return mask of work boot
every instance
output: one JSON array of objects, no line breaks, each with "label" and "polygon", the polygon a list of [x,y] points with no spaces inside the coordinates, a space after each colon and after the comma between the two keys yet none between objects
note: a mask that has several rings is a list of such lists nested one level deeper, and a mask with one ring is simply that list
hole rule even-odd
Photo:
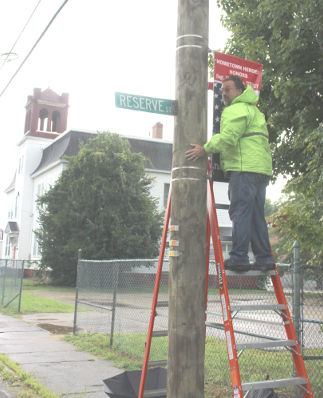
[{"label": "work boot", "polygon": [[224,262],[225,271],[226,270],[228,270],[236,272],[246,272],[250,270],[251,268],[250,264],[238,264],[233,261],[230,259],[226,259]]},{"label": "work boot", "polygon": [[251,270],[263,271],[268,271],[275,270],[275,264],[274,262],[270,263],[263,263],[261,264],[254,262],[252,263],[251,264]]}]

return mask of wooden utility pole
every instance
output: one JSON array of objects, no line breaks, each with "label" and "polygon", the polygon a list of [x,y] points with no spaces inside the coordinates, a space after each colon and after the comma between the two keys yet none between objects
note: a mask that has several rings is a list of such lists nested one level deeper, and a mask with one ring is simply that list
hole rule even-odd
[{"label": "wooden utility pole", "polygon": [[167,385],[167,398],[204,398],[204,355],[205,321],[206,235],[206,192],[207,158],[203,157],[194,162],[188,162],[185,158],[185,151],[191,149],[190,143],[204,144],[207,140],[207,104],[208,82],[208,46],[209,0],[178,0],[178,21],[176,47],[176,79],[175,98],[178,102],[178,116],[175,117],[174,132],[172,174],[172,201],[171,210],[169,306]]}]

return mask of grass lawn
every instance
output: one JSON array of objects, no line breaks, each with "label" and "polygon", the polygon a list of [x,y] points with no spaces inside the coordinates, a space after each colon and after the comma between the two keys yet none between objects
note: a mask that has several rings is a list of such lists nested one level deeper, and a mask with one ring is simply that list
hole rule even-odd
[{"label": "grass lawn", "polygon": [[40,281],[29,279],[23,279],[23,285],[22,290],[24,291],[28,291],[33,290],[31,291],[39,290],[48,291],[67,292],[71,292],[75,293],[75,287],[57,286],[55,286],[51,285],[44,281]]},{"label": "grass lawn", "polygon": [[[80,334],[75,336],[67,335],[63,338],[67,341],[74,344],[78,350],[85,351],[113,362],[115,366],[128,370],[138,370],[142,369],[146,337],[146,333],[130,334],[116,334],[112,348],[110,348],[110,340],[108,335],[104,334]],[[263,350],[247,350],[242,355],[239,360],[240,373],[242,382],[264,380],[268,373],[271,379],[289,378],[293,371],[291,355],[288,351],[279,350],[272,352],[267,352]],[[205,349],[205,397],[232,397],[230,372],[225,341],[212,337],[207,337]],[[156,339],[153,339],[150,354],[150,360],[167,359],[167,337],[160,337]],[[314,377],[311,381],[311,375],[309,376],[315,393],[323,391],[323,382],[320,377]],[[293,397],[292,389],[279,390],[279,397]],[[319,375],[323,374],[323,365],[322,361],[316,361],[315,375]],[[322,396],[314,394],[316,397]]]},{"label": "grass lawn", "polygon": [[[20,314],[37,313],[70,313],[74,312],[74,305],[48,298],[33,293],[38,291],[61,292],[75,292],[75,288],[65,287],[51,286],[47,284],[32,280],[24,279],[23,284],[21,303],[21,313],[17,312],[18,304],[18,298],[13,302],[9,308],[3,307],[0,306],[0,312],[7,315],[14,316],[19,316]],[[82,307],[78,309],[82,312]]]},{"label": "grass lawn", "polygon": [[18,311],[18,304],[7,308],[0,306],[0,312],[6,315],[14,316],[18,316],[22,314],[35,313],[69,313],[74,312],[74,306],[63,302],[43,297],[27,292],[22,291],[21,308],[20,314]]},{"label": "grass lawn", "polygon": [[43,297],[27,292],[22,292],[21,308],[21,312],[25,314],[28,313],[65,313],[74,312],[74,306],[60,301]]}]

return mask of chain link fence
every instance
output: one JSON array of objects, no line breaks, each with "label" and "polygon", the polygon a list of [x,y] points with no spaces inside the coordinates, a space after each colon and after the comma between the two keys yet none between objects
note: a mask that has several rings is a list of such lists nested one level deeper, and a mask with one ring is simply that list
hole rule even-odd
[{"label": "chain link fence", "polygon": [[[78,259],[77,286],[74,325],[74,333],[104,333],[110,335],[110,344],[114,349],[139,361],[143,361],[158,260],[91,261]],[[308,267],[304,271],[296,273],[303,281],[299,295],[300,311],[298,330],[308,373],[315,397],[323,397],[323,356],[323,331],[322,324],[323,314],[322,287],[323,271],[316,268],[311,273]],[[232,397],[231,380],[223,324],[222,312],[217,283],[215,263],[210,261],[208,283],[207,322],[206,333],[205,360],[205,387],[206,397]],[[253,349],[242,351],[239,357],[239,365],[242,382],[261,381],[269,375],[270,379],[292,378],[294,371],[291,353],[283,348]],[[233,318],[236,342],[258,342],[278,340],[286,340],[286,335],[280,314],[274,311],[246,311],[233,313]],[[276,297],[269,277],[262,275],[252,276],[242,275],[227,275],[228,285],[231,305],[277,304]],[[157,308],[154,331],[168,331],[168,307],[163,305],[168,301],[168,260],[164,260],[163,269],[158,299],[161,306]],[[295,299],[295,274],[293,266],[278,266],[278,268],[290,311],[294,317]],[[152,338],[150,361],[167,360],[167,337]],[[279,397],[301,397],[299,390],[295,391],[291,388],[279,389]],[[78,306],[86,307],[88,311],[77,311]]]},{"label": "chain link fence", "polygon": [[22,282],[24,271],[24,260],[6,259],[0,259],[0,291],[1,305],[4,307],[9,307],[20,311],[21,300]]},{"label": "chain link fence", "polygon": [[300,270],[300,285],[301,289],[300,304],[300,315],[299,328],[300,340],[302,344],[302,351],[307,371],[311,380],[315,380],[315,384],[314,397],[323,397],[323,310],[323,267],[319,266],[317,267],[301,265]]}]

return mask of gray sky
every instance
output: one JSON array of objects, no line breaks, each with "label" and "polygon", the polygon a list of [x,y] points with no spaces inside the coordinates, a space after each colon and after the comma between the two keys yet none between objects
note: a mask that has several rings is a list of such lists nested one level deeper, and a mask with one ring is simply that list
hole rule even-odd
[{"label": "gray sky", "polygon": [[[24,131],[25,107],[27,96],[32,94],[35,87],[45,89],[49,87],[59,94],[66,92],[70,94],[70,106],[68,120],[68,128],[117,132],[123,134],[148,137],[152,126],[158,121],[164,124],[164,139],[173,140],[173,117],[128,111],[114,108],[114,92],[117,91],[154,97],[174,99],[175,63],[175,48],[177,13],[177,0],[69,0],[22,68],[0,99],[0,155],[2,170],[0,178],[0,228],[5,228],[7,208],[3,191],[12,181],[18,160],[16,143],[20,140]],[[19,59],[5,64],[0,71],[0,93],[2,91],[63,1],[64,0],[42,0],[13,51],[19,55]],[[15,42],[39,0],[0,0],[0,55],[9,51]],[[229,33],[220,25],[220,11],[216,5],[216,1],[210,1],[210,25],[209,44],[210,48],[222,50]],[[276,201],[280,195],[281,184],[273,189],[269,187],[267,196]],[[210,138],[212,129],[212,95],[210,91],[209,99],[210,105],[208,132]]]}]

